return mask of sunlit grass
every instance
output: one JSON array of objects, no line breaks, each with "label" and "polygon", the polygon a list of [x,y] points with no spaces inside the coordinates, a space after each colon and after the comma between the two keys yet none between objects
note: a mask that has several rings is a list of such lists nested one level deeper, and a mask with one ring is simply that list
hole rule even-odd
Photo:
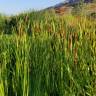
[{"label": "sunlit grass", "polygon": [[89,21],[87,17],[76,17],[71,15],[61,16],[60,17],[55,15],[54,14],[50,15],[46,13],[42,15],[43,14],[40,15],[33,13],[33,15],[30,14],[25,16],[23,14],[19,16],[13,18],[16,18],[16,25],[12,27],[9,31],[12,30],[11,34],[6,34],[2,33],[0,36],[0,96],[95,96],[96,92],[96,25],[95,21],[94,21],[90,19]]}]

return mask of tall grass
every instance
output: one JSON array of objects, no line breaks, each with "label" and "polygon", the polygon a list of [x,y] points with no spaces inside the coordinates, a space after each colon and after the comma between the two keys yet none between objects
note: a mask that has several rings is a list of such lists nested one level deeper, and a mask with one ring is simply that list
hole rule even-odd
[{"label": "tall grass", "polygon": [[32,14],[28,14],[24,15],[22,14],[19,16],[13,17],[16,21],[15,26],[11,26],[11,34],[5,34],[3,32],[0,36],[0,96],[95,96],[96,92],[96,22],[92,20],[85,17],[76,17],[69,15],[64,16],[60,17],[53,14],[50,15],[46,13],[41,14],[33,13]]}]

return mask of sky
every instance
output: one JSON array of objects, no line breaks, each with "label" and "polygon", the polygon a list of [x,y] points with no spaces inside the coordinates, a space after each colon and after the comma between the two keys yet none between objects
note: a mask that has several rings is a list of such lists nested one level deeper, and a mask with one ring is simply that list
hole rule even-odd
[{"label": "sky", "polygon": [[24,12],[28,10],[40,10],[54,5],[64,1],[65,0],[0,0],[0,13],[6,14],[7,15],[11,15],[18,14],[22,12]]}]

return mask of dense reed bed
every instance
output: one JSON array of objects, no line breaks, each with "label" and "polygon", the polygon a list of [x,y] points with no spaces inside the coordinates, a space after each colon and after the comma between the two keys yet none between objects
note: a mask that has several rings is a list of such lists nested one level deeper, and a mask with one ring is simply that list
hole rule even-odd
[{"label": "dense reed bed", "polygon": [[[95,20],[89,19],[86,17],[78,17],[69,15],[61,16],[57,16],[54,14],[40,13],[34,13],[30,14],[26,14],[26,15],[21,14],[20,16],[12,17],[8,18],[6,25],[0,35],[0,96],[96,96],[96,24]],[[8,22],[10,21],[11,23]]]}]

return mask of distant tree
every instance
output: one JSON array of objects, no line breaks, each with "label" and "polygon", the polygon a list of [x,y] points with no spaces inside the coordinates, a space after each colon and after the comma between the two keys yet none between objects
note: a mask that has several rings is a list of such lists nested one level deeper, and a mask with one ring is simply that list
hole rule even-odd
[{"label": "distant tree", "polygon": [[76,15],[77,13],[78,15],[82,14],[82,13],[84,9],[84,0],[74,0],[74,2],[75,2],[73,6],[74,6],[73,11],[72,13]]},{"label": "distant tree", "polygon": [[0,35],[3,30],[5,25],[4,20],[5,22],[5,15],[4,17],[1,13],[0,16]]},{"label": "distant tree", "polygon": [[96,3],[96,0],[92,0],[93,3]]}]

